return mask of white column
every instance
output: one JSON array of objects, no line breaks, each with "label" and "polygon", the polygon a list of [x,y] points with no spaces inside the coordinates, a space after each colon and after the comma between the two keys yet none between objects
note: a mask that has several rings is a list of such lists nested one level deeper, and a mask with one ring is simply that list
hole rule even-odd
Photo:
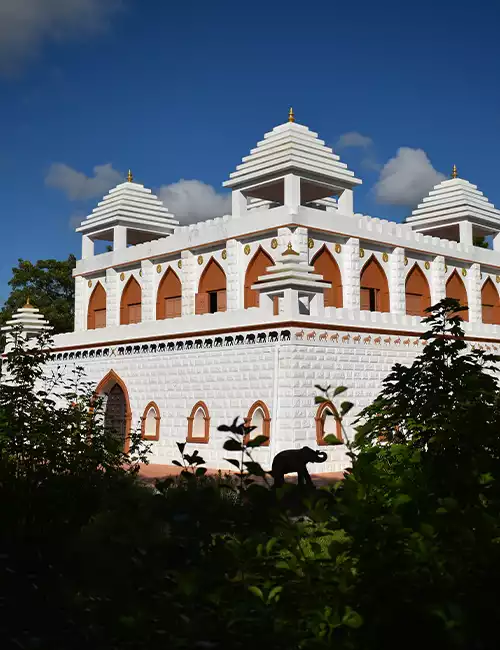
[{"label": "white column", "polygon": [[343,248],[342,256],[343,260],[343,275],[342,279],[343,287],[343,303],[345,308],[356,310],[360,310],[360,269],[361,267],[359,255],[359,239],[355,238],[349,238]]},{"label": "white column", "polygon": [[445,261],[443,256],[437,256],[432,263],[431,276],[431,304],[434,305],[444,298],[446,294],[445,279]]},{"label": "white column", "polygon": [[122,250],[127,248],[127,227],[119,225],[113,228],[113,250]]},{"label": "white column", "polygon": [[156,319],[156,288],[158,283],[156,281],[155,274],[161,276],[161,274],[157,274],[156,268],[150,260],[142,260],[141,263],[142,278],[141,287],[142,291],[141,310],[142,321],[150,321]]},{"label": "white column", "polygon": [[278,247],[277,251],[278,255],[284,252],[287,248],[289,242],[292,242],[292,234],[291,229],[287,227],[278,228]]},{"label": "white column", "polygon": [[476,263],[472,264],[468,272],[468,280],[467,285],[469,322],[474,322],[478,323],[482,322],[481,284],[481,278],[480,265]]},{"label": "white column", "polygon": [[300,177],[288,173],[284,178],[284,205],[290,208],[290,213],[297,213],[301,202],[300,181]]},{"label": "white column", "polygon": [[338,212],[349,216],[353,216],[354,213],[353,208],[353,189],[345,189],[339,197],[337,202],[338,206]]},{"label": "white column", "polygon": [[241,243],[234,239],[226,241],[227,261],[227,310],[229,311],[243,308],[243,295],[244,275],[246,267],[243,263],[242,256]]},{"label": "white column", "polygon": [[119,290],[119,273],[114,269],[110,268],[106,270],[106,327],[117,326],[120,322],[119,313],[121,292]]},{"label": "white column", "polygon": [[195,295],[197,291],[197,279],[196,258],[191,251],[187,250],[181,252],[182,266],[182,316],[195,314]]},{"label": "white column", "polygon": [[473,232],[472,223],[468,221],[461,221],[459,224],[459,235],[460,243],[472,246],[473,244]]},{"label": "white column", "polygon": [[244,215],[247,211],[247,198],[241,190],[232,190],[232,216],[240,216]]},{"label": "white column", "polygon": [[74,331],[82,331],[86,329],[85,315],[87,310],[85,304],[88,300],[85,289],[86,281],[82,276],[77,276],[75,279],[75,288]]},{"label": "white column", "polygon": [[307,258],[308,256],[308,229],[303,227],[298,227],[295,231],[292,236],[292,244],[293,250],[303,255]]},{"label": "white column", "polygon": [[390,309],[391,313],[400,314],[406,314],[405,284],[405,272],[404,261],[405,253],[403,248],[397,247],[390,256]]},{"label": "white column", "polygon": [[82,235],[82,259],[87,259],[94,256],[94,241],[87,235]]},{"label": "white column", "polygon": [[286,288],[284,291],[284,295],[280,303],[280,315],[289,318],[294,318],[299,316],[299,311],[298,290],[290,288]]}]

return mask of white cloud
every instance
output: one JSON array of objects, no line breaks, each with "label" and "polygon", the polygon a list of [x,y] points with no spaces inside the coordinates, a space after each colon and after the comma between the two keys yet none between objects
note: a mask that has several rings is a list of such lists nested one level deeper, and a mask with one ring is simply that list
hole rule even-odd
[{"label": "white cloud", "polygon": [[0,0],[0,74],[15,71],[23,62],[37,54],[44,42],[52,40],[60,40],[92,34],[106,27],[109,16],[121,7],[121,0]]},{"label": "white cloud", "polygon": [[123,174],[113,168],[111,164],[98,165],[93,168],[94,176],[90,177],[62,163],[53,163],[44,181],[47,186],[59,189],[66,193],[67,197],[71,200],[85,200],[93,198],[101,198],[110,189],[125,180]]},{"label": "white cloud", "polygon": [[335,146],[337,150],[348,148],[361,148],[365,149],[373,145],[373,141],[370,137],[366,136],[354,131],[352,131],[341,135],[338,140]]},{"label": "white cloud", "polygon": [[182,179],[177,182],[160,188],[159,197],[167,208],[172,212],[182,225],[185,225],[206,219],[231,213],[231,194],[219,194],[212,186],[198,180],[186,180]]},{"label": "white cloud", "polygon": [[443,174],[434,169],[426,153],[421,149],[415,149],[407,147],[400,147],[397,152],[396,156],[392,158],[385,164],[380,173],[380,177],[374,188],[376,198],[379,203],[410,206],[414,206],[437,184],[446,178]]}]

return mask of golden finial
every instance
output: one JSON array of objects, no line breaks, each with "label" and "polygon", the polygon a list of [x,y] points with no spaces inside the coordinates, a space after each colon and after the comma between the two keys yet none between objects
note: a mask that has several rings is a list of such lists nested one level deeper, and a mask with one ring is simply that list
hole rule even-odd
[{"label": "golden finial", "polygon": [[131,170],[129,169],[128,171],[127,180],[129,183],[133,182],[133,176]]},{"label": "golden finial", "polygon": [[287,248],[287,249],[283,254],[283,256],[290,255],[299,255],[299,253],[293,250],[292,244],[293,243],[289,242]]},{"label": "golden finial", "polygon": [[295,118],[293,109],[294,108],[290,107],[288,115],[288,122],[295,122]]},{"label": "golden finial", "polygon": [[31,306],[29,294],[28,294],[27,298],[26,303],[23,308],[30,308],[33,306]]},{"label": "golden finial", "polygon": [[454,179],[458,177],[457,166],[454,164],[452,168],[451,178]]}]

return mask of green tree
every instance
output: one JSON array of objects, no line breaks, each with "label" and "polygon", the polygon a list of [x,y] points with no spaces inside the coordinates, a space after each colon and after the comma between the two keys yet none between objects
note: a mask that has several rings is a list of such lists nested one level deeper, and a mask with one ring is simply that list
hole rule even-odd
[{"label": "green tree", "polygon": [[27,260],[19,259],[19,265],[12,269],[12,277],[9,283],[11,294],[5,302],[0,315],[0,320],[2,324],[11,318],[14,312],[25,305],[28,298],[33,305],[40,309],[43,314],[53,327],[54,334],[72,331],[74,319],[74,280],[71,273],[75,267],[76,259],[74,255],[70,255],[67,259],[62,261],[51,259],[38,261],[34,264]]}]

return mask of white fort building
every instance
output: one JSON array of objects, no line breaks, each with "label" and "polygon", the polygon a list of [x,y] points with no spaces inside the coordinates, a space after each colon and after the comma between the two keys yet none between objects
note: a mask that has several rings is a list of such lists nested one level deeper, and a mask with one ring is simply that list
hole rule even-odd
[{"label": "white fort building", "polygon": [[[198,448],[211,468],[229,469],[218,426],[241,415],[268,437],[268,445],[257,451],[257,458],[268,468],[275,453],[286,448],[322,445],[325,433],[339,434],[328,404],[314,405],[315,384],[346,385],[350,391],[341,397],[356,403],[347,424],[348,432],[356,413],[375,397],[394,362],[411,363],[422,348],[422,316],[426,307],[450,295],[468,306],[464,325],[468,344],[496,350],[500,344],[500,213],[474,185],[456,174],[434,187],[403,224],[362,215],[354,211],[354,191],[361,182],[315,132],[295,122],[292,111],[287,122],[268,132],[223,184],[232,191],[232,214],[183,227],[152,192],[131,178],[112,189],[76,230],[82,234],[82,256],[75,268],[75,332],[55,336],[51,364],[68,368],[81,365],[106,400],[106,418],[126,436],[131,427],[141,426],[145,438],[151,441],[151,464],[169,464],[178,455],[175,442],[188,441],[188,448]],[[328,461],[312,471],[341,471],[347,464],[345,446],[326,447]],[[42,316],[28,304],[13,320],[25,323],[32,334],[39,330]],[[474,237],[493,235],[493,250],[472,245]],[[94,254],[95,240],[113,241],[112,251]]]}]

